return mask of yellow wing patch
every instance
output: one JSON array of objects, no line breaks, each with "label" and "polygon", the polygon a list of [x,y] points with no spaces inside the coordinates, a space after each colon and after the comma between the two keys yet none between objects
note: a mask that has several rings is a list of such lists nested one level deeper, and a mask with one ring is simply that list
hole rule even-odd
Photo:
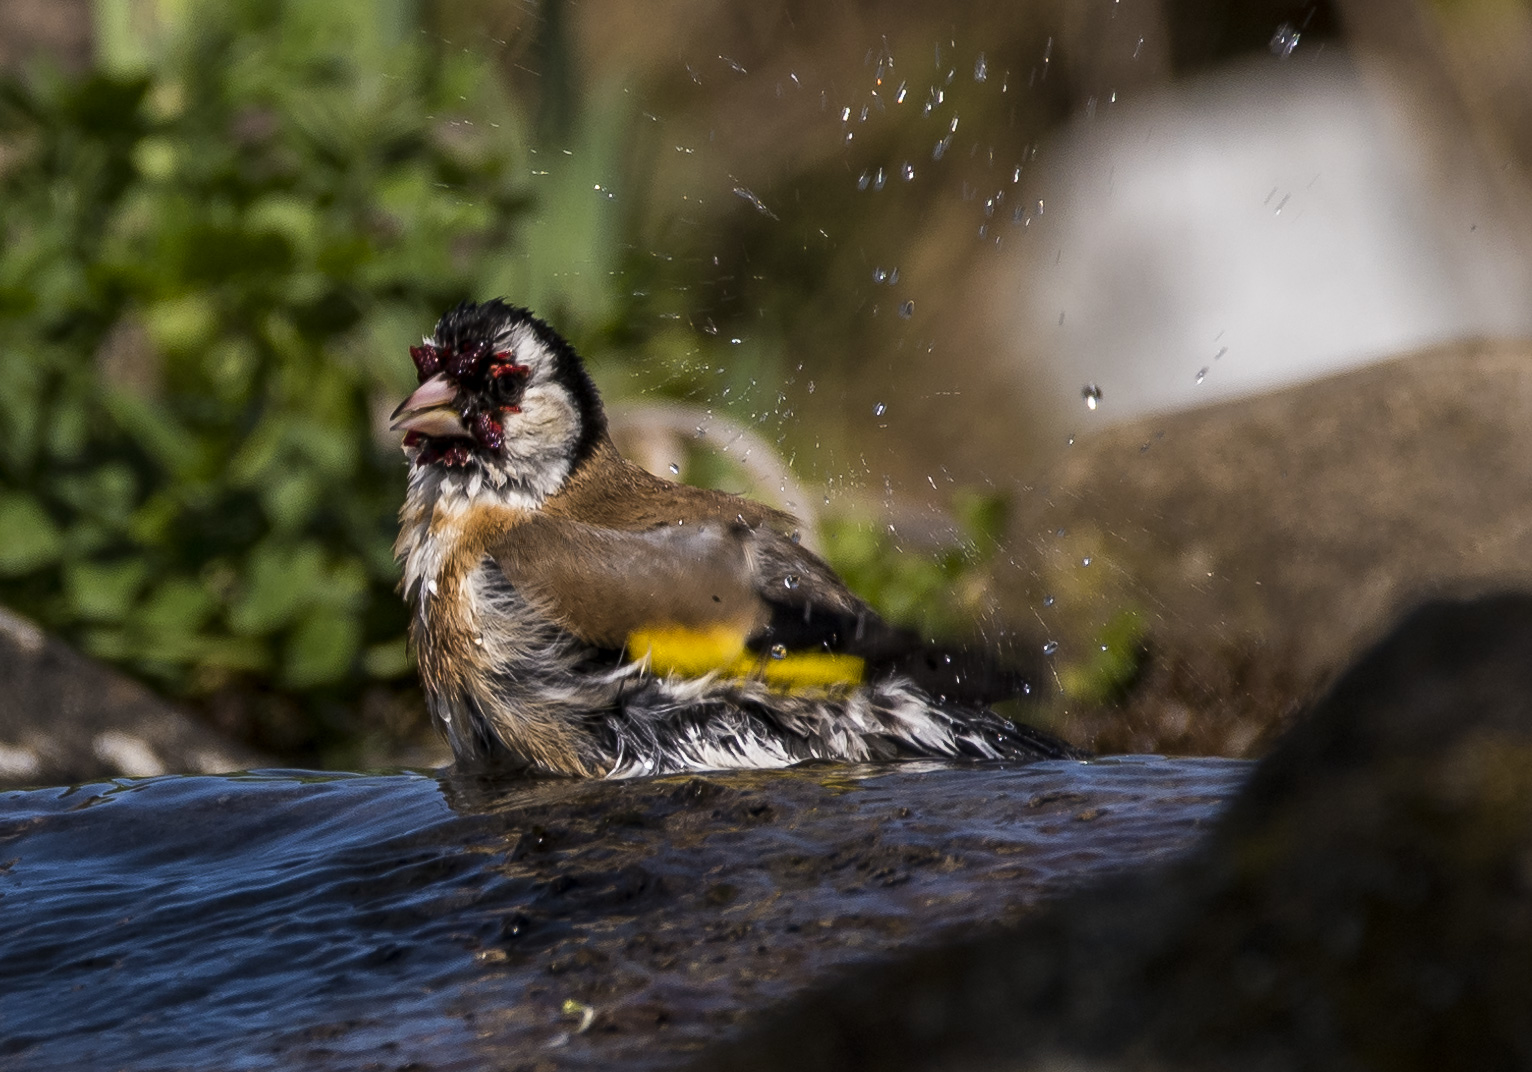
[{"label": "yellow wing patch", "polygon": [[661,626],[636,630],[628,635],[627,646],[629,657],[636,660],[648,658],[651,669],[655,674],[699,677],[711,672],[729,669],[749,659],[745,649],[746,636],[740,631],[725,624],[703,629],[693,629],[677,626]]},{"label": "yellow wing patch", "polygon": [[759,679],[776,689],[827,688],[859,685],[865,681],[865,661],[857,656],[818,652],[759,655],[746,650],[746,636],[738,630],[724,625],[699,630],[670,625],[632,631],[626,643],[630,659],[648,660],[650,670],[657,674],[697,678],[716,671],[727,677]]}]

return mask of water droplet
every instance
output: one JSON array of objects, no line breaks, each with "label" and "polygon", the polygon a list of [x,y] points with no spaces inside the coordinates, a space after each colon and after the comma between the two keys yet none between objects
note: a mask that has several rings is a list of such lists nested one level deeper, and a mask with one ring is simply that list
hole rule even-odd
[{"label": "water droplet", "polygon": [[955,133],[958,128],[959,122],[959,116],[954,116],[950,123],[950,132]]},{"label": "water droplet", "polygon": [[1050,607],[1054,605],[1055,597],[1050,595],[1044,597],[1041,604],[1045,607]]},{"label": "water droplet", "polygon": [[951,142],[951,137],[949,136],[937,142],[933,148],[932,153],[932,159],[937,161],[941,160],[945,153]]},{"label": "water droplet", "polygon": [[915,304],[913,300],[907,300],[899,306],[899,314],[901,318],[908,319],[913,316],[915,308]]},{"label": "water droplet", "polygon": [[474,644],[479,647],[483,647],[484,643],[484,637],[481,635],[476,635],[474,638]]},{"label": "water droplet", "polygon": [[886,411],[886,405],[880,402],[875,405],[873,412],[875,416],[883,416]]},{"label": "water droplet", "polygon": [[975,62],[974,73],[974,79],[978,82],[985,82],[987,79],[987,65],[985,53],[979,53]]},{"label": "water droplet", "polygon": [[915,177],[915,170],[910,162],[905,162],[902,166],[901,172],[903,179],[907,182],[912,181]]},{"label": "water droplet", "polygon": [[1081,563],[1083,567],[1089,567],[1092,562],[1092,558],[1089,556],[1084,556]]},{"label": "water droplet", "polygon": [[883,168],[879,167],[876,172],[873,181],[873,190],[881,190],[885,184],[885,174]]},{"label": "water droplet", "polygon": [[669,471],[674,475],[678,475],[680,472],[680,466],[676,463],[671,463],[669,466]]},{"label": "water droplet", "polygon": [[1283,59],[1288,58],[1298,46],[1302,34],[1288,22],[1283,22],[1277,28],[1269,42],[1269,49],[1273,55]]},{"label": "water droplet", "polygon": [[870,173],[863,170],[857,181],[857,187],[859,191],[865,191],[869,186],[871,179]]},{"label": "water droplet", "polygon": [[1057,651],[1059,646],[1056,641],[1048,640],[1042,647],[1043,654],[1048,655],[1053,655]]},{"label": "water droplet", "polygon": [[1021,168],[1017,165],[1014,169],[1012,178],[1013,184],[1019,183]]},{"label": "water droplet", "polygon": [[875,284],[881,284],[885,282],[889,274],[880,267],[875,267],[873,271],[873,280]]},{"label": "water droplet", "polygon": [[896,94],[895,99],[895,104],[901,104],[905,101],[907,93],[907,87],[905,82],[901,81]]},{"label": "water droplet", "polygon": [[755,193],[743,186],[736,186],[733,190],[734,194],[753,205],[761,214],[776,221],[780,219],[762,201]]},{"label": "water droplet", "polygon": [[1204,380],[1209,371],[1208,367],[1204,366],[1196,373],[1195,380],[1196,384],[1201,384]]},{"label": "water droplet", "polygon": [[842,122],[848,122],[850,118],[851,112],[850,106],[845,106],[842,111],[841,116]]},{"label": "water droplet", "polygon": [[773,645],[770,650],[770,658],[778,660],[785,659],[788,653],[785,645],[779,643]]},{"label": "water droplet", "polygon": [[1081,393],[1086,403],[1087,409],[1091,411],[1096,410],[1103,396],[1101,389],[1093,382],[1084,385]]},{"label": "water droplet", "polygon": [[784,577],[783,583],[785,587],[790,590],[799,588],[800,579],[797,575],[789,574]]},{"label": "water droplet", "polygon": [[795,546],[801,542],[801,535],[798,530],[794,530],[791,534],[790,540]]}]

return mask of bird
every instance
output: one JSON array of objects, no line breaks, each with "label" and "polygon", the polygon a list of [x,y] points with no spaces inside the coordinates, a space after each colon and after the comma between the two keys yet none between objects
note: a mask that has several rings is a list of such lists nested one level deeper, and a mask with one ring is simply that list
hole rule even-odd
[{"label": "bird", "polygon": [[600,394],[573,346],[528,309],[495,299],[461,303],[441,316],[431,335],[410,350],[419,385],[390,416],[410,467],[395,549],[410,617],[409,634],[429,712],[460,763],[484,761],[536,775],[612,778],[743,768],[777,768],[815,760],[855,763],[903,759],[1022,760],[1078,757],[1068,744],[990,710],[989,704],[1030,690],[1024,676],[980,655],[928,646],[917,634],[886,623],[802,542],[793,516],[745,497],[665,480],[624,459],[613,443]]}]

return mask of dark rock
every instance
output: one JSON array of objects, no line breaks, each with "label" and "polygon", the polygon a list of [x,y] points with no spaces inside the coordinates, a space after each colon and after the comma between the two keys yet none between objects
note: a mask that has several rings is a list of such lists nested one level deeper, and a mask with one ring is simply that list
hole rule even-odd
[{"label": "dark rock", "polygon": [[0,608],[0,789],[32,785],[71,784],[104,777],[154,775],[169,772],[212,773],[275,765],[272,760],[228,740],[121,675],[74,652],[23,619]]},{"label": "dark rock", "polygon": [[1240,760],[1135,758],[1037,764],[833,766],[618,781],[497,777],[461,770],[356,775],[279,770],[227,776],[173,776],[0,795],[0,1068],[152,1070],[227,1067],[369,1070],[419,1064],[434,1069],[670,1069],[740,1021],[844,967],[942,935],[1024,918],[1046,900],[1129,867],[1184,854],[1251,770]]},{"label": "dark rock", "polygon": [[751,1033],[703,1057],[695,1067],[764,1070],[1119,1068],[1386,1069],[1505,1068],[1532,1066],[1532,746],[1532,596],[1497,596],[1466,603],[1436,603],[1415,613],[1351,669],[1256,771],[1202,848],[1184,862],[1112,884],[1011,929],[991,930],[899,962],[861,969],[795,1002]]}]

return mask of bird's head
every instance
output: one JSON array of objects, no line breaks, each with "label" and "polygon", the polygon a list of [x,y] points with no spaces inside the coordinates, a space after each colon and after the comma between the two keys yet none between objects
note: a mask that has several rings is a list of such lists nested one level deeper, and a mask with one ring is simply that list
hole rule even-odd
[{"label": "bird's head", "polygon": [[510,485],[543,498],[557,490],[605,433],[606,424],[598,393],[573,348],[550,327],[524,309],[495,300],[479,304],[465,303],[443,315],[430,338],[409,349],[421,384],[392,414],[392,429],[405,432],[403,445],[414,466],[481,474],[494,488]]}]

